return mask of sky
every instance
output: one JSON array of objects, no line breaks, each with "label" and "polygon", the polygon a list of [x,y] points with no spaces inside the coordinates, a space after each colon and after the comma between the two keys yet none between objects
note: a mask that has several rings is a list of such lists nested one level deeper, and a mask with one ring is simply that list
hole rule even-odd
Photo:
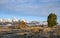
[{"label": "sky", "polygon": [[58,17],[58,22],[60,22],[60,0],[0,0],[0,18],[11,18],[11,20],[14,16],[15,17],[19,19],[25,19],[29,21],[32,20],[36,20],[43,21],[47,21],[47,16],[51,13],[55,13]]}]

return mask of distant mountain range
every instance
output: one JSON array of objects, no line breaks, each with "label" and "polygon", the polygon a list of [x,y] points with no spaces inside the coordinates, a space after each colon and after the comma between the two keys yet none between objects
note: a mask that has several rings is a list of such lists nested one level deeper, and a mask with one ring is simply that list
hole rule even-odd
[{"label": "distant mountain range", "polygon": [[[14,17],[13,19],[5,18],[6,19],[0,18],[0,25],[7,25],[8,26],[18,24],[22,21],[27,22],[25,23],[29,26],[33,26],[40,25],[38,26],[43,25],[48,25],[47,21],[35,21],[37,20],[32,21],[28,21],[28,22],[24,19],[19,19],[18,21],[18,19]],[[60,25],[59,23],[58,25]]]},{"label": "distant mountain range", "polygon": [[37,20],[32,21],[28,21],[28,22],[24,19],[22,19],[18,20],[18,19],[14,17],[13,19],[6,18],[4,19],[0,18],[0,24],[13,24],[18,23],[22,21],[23,21],[30,25],[47,25],[47,22],[45,21],[35,21]]}]

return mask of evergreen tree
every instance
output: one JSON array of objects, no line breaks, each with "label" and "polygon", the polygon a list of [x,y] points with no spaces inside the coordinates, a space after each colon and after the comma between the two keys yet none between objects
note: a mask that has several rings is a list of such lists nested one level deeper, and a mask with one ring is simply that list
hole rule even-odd
[{"label": "evergreen tree", "polygon": [[48,24],[49,27],[53,27],[53,26],[57,25],[57,15],[53,13],[49,14],[49,15],[47,20]]}]

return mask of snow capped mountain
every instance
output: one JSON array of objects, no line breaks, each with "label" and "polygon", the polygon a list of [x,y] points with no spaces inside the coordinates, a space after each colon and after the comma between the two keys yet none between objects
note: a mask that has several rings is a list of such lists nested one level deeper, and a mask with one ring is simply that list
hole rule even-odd
[{"label": "snow capped mountain", "polygon": [[28,22],[25,20],[25,19],[20,19],[20,21]]},{"label": "snow capped mountain", "polygon": [[48,24],[47,21],[32,21],[29,23],[33,24],[40,25],[47,25]]},{"label": "snow capped mountain", "polygon": [[38,25],[36,26],[43,25],[47,25],[48,24],[47,21],[32,21],[28,23],[27,24],[27,25],[31,26],[35,26]]},{"label": "snow capped mountain", "polygon": [[12,22],[12,20],[8,18],[4,20],[6,21],[4,22]]},{"label": "snow capped mountain", "polygon": [[0,22],[12,22],[12,20],[8,18],[3,19],[1,18],[0,17]]},{"label": "snow capped mountain", "polygon": [[0,18],[0,22],[3,22],[3,19]]},{"label": "snow capped mountain", "polygon": [[22,19],[18,20],[15,16],[13,19],[5,18],[4,19],[0,18],[0,23],[7,23],[5,22],[11,23],[15,23],[13,24],[18,23],[22,21],[26,22],[28,25],[48,25],[47,21],[35,21],[37,20],[31,21],[27,21],[24,19]]},{"label": "snow capped mountain", "polygon": [[14,22],[18,22],[18,20],[15,16],[12,20]]},{"label": "snow capped mountain", "polygon": [[37,25],[41,23],[38,21],[32,21],[30,23],[32,24],[36,24]]},{"label": "snow capped mountain", "polygon": [[44,21],[39,24],[45,25],[48,25],[47,21]]}]

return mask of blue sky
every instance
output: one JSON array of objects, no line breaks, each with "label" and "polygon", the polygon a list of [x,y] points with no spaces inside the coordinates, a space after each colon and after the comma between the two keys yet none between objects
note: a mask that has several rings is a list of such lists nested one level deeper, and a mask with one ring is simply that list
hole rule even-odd
[{"label": "blue sky", "polygon": [[23,18],[27,20],[35,20],[46,21],[47,20],[47,16],[51,13],[55,13],[58,17],[58,23],[60,20],[60,0],[0,0],[0,18],[11,18],[15,17],[19,19],[21,18],[22,19]]}]

